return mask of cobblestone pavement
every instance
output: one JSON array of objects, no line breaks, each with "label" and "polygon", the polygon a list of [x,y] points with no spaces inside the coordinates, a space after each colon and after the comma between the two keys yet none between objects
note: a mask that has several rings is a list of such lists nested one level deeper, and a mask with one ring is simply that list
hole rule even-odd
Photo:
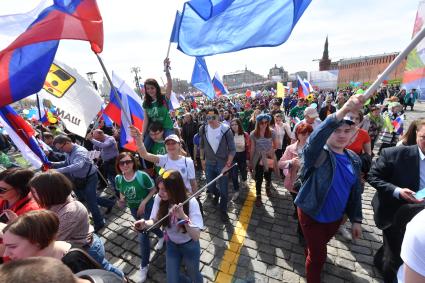
[{"label": "cobblestone pavement", "polygon": [[[297,226],[292,217],[294,211],[289,193],[284,188],[281,180],[272,181],[276,190],[270,199],[263,193],[263,205],[260,209],[253,205],[255,193],[255,182],[250,178],[249,188],[241,190],[239,201],[229,204],[230,223],[224,225],[219,218],[218,209],[202,196],[204,210],[204,220],[206,228],[201,234],[201,270],[206,282],[304,282],[304,265],[305,259],[303,247],[299,244],[296,232]],[[382,232],[375,227],[372,208],[370,204],[375,190],[366,184],[363,196],[363,234],[360,240],[350,242],[337,235],[329,242],[327,260],[323,273],[323,283],[352,282],[382,282],[382,278],[373,265],[373,255],[382,243]],[[138,282],[140,277],[138,269],[140,259],[136,232],[131,229],[133,219],[128,210],[122,211],[115,207],[108,217],[108,225],[101,232],[108,258],[125,272],[133,282]],[[156,252],[152,250],[148,282],[165,282],[165,258],[164,251]],[[425,116],[425,104],[417,104],[415,112],[407,112],[408,121]],[[151,243],[153,247],[157,239],[152,237]],[[229,195],[234,193],[229,187]]]}]

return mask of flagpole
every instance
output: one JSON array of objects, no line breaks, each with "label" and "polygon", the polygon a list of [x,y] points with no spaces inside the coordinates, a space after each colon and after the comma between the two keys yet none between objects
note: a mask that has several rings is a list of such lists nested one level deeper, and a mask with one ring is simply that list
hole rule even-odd
[{"label": "flagpole", "polygon": [[[234,167],[238,165],[235,163],[228,168],[208,183],[205,186],[198,190],[183,202],[178,205],[178,207],[182,207],[192,199],[197,197],[209,187],[226,174]],[[171,213],[170,212],[162,218],[160,219],[151,226],[150,227],[143,230],[139,231],[143,233],[148,233],[152,230],[159,226],[165,219],[169,217]]]},{"label": "flagpole", "polygon": [[[169,41],[169,43],[167,51],[166,58],[169,58],[169,56],[171,45],[171,41]],[[165,72],[170,68],[169,65],[165,64],[164,65],[164,72]]]},{"label": "flagpole", "polygon": [[367,100],[377,89],[380,85],[391,72],[400,64],[403,59],[407,57],[410,52],[414,49],[425,36],[425,27],[419,32],[418,32],[412,40],[404,50],[398,54],[398,55],[384,71],[377,79],[366,91],[363,95],[365,100]]},{"label": "flagpole", "polygon": [[129,125],[132,125],[131,119],[129,115],[126,111],[118,94],[116,89],[113,84],[111,79],[101,58],[99,55],[100,54],[95,53],[107,79],[110,84],[111,88],[113,91],[114,95],[118,102],[121,108],[121,110],[124,114],[126,121]]},{"label": "flagpole", "polygon": [[[42,119],[41,115],[40,102],[38,93],[36,93],[36,97],[38,110],[39,118],[39,122],[42,123],[41,120]],[[44,131],[41,131],[41,137],[44,142]]]}]

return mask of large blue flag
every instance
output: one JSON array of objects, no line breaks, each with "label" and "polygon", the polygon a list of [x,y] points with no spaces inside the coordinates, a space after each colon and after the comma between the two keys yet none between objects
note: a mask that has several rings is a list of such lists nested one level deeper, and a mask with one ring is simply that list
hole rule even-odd
[{"label": "large blue flag", "polygon": [[210,99],[214,99],[215,95],[214,87],[213,86],[207,67],[206,63],[203,57],[196,57],[195,63],[193,71],[191,80],[191,84],[196,88],[202,92]]},{"label": "large blue flag", "polygon": [[172,32],[170,38],[170,42],[178,42],[178,33],[180,26],[181,17],[181,13],[180,11],[176,11],[175,20],[173,26]]},{"label": "large blue flag", "polygon": [[277,46],[285,42],[289,37],[294,27],[305,10],[311,2],[311,0],[257,0],[253,1],[243,0],[192,0],[185,3],[180,23],[178,35],[178,48],[187,55],[194,56],[205,56],[228,52],[232,52],[253,47],[270,46]]}]

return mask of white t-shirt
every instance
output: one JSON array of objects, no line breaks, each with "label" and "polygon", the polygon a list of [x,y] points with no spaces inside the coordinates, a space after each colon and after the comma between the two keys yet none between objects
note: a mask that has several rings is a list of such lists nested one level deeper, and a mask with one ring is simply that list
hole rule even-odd
[{"label": "white t-shirt", "polygon": [[242,133],[242,135],[235,133],[234,138],[236,148],[236,152],[244,152],[245,150],[245,137]]},{"label": "white t-shirt", "polygon": [[221,133],[221,129],[220,125],[219,127],[215,129],[208,125],[207,128],[207,139],[215,154],[217,151],[222,137]]},{"label": "white t-shirt", "polygon": [[165,155],[159,155],[159,161],[156,165],[161,167],[167,170],[171,169],[179,171],[183,179],[185,185],[187,189],[191,194],[192,192],[192,188],[190,182],[190,180],[196,179],[195,174],[195,170],[193,160],[189,157],[181,157],[177,160],[172,160],[167,154]]},{"label": "white t-shirt", "polygon": [[[404,262],[406,264],[413,270],[419,274],[425,277],[425,230],[423,226],[425,222],[425,210],[422,210],[407,224],[400,255]],[[399,283],[404,281],[404,263],[398,270],[397,278]]]},{"label": "white t-shirt", "polygon": [[[204,227],[202,215],[200,210],[199,205],[195,198],[192,198],[189,202],[189,218],[191,222],[191,227],[196,227],[200,229]],[[188,233],[184,233],[180,230],[176,224],[171,224],[170,227],[166,227],[167,235],[172,242],[178,244],[182,244],[187,242],[191,240],[191,238]],[[156,194],[150,217],[151,220],[158,221],[157,216],[159,209],[161,198]]]}]

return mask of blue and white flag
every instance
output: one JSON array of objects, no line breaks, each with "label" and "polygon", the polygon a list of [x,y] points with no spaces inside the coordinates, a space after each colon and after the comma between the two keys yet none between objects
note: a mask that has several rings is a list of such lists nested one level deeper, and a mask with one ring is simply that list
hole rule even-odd
[{"label": "blue and white flag", "polygon": [[185,3],[181,18],[177,37],[178,43],[178,49],[190,56],[205,56],[241,50],[254,47],[277,46],[285,42],[289,37],[294,27],[312,0],[257,0],[253,1],[241,0],[192,0]]},{"label": "blue and white flag", "polygon": [[208,71],[206,63],[203,57],[196,57],[195,62],[195,63],[192,75],[191,84],[197,89],[202,92],[210,99],[214,99],[215,97],[215,93],[213,85]]}]

